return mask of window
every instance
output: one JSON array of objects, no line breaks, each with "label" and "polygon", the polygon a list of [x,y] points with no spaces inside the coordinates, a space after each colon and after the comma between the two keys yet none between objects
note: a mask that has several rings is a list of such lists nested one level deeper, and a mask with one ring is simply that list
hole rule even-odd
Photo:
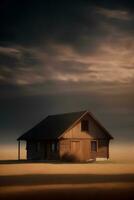
[{"label": "window", "polygon": [[97,152],[97,141],[91,141],[91,152]]},{"label": "window", "polygon": [[51,145],[51,152],[57,152],[57,142],[52,142]]},{"label": "window", "polygon": [[89,125],[88,120],[82,120],[81,123],[81,131],[88,131],[89,129]]}]

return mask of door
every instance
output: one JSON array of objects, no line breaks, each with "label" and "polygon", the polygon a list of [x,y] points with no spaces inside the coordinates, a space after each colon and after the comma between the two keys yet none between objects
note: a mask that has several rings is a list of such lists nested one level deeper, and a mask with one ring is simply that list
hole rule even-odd
[{"label": "door", "polygon": [[80,160],[80,141],[72,141],[71,144],[71,153],[74,158],[74,160]]},{"label": "door", "polygon": [[98,144],[97,140],[92,140],[91,143],[91,157],[92,159],[96,159],[97,155],[98,148]]}]

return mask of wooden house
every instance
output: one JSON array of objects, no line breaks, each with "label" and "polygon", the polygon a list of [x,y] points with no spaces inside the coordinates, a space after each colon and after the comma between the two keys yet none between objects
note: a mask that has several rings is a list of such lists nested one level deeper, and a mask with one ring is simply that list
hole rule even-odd
[{"label": "wooden house", "polygon": [[18,157],[20,160],[20,140],[26,140],[27,160],[57,160],[80,161],[87,161],[93,159],[97,160],[98,159],[109,159],[109,141],[113,138],[109,133],[96,119],[90,112],[86,111],[81,112],[65,113],[66,114],[51,115],[47,117],[42,121],[34,127],[18,138]]}]

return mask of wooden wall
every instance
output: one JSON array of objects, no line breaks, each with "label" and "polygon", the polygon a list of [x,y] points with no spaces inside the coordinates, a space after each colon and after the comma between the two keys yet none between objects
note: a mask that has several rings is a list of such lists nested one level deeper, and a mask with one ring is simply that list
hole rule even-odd
[{"label": "wooden wall", "polygon": [[[109,141],[107,140],[97,140],[98,145],[97,150],[96,152],[91,151],[91,141],[93,140],[87,139],[65,139],[66,140],[62,139],[59,143],[60,146],[59,147],[60,151],[59,152],[60,158],[64,160],[70,160],[70,161],[74,159],[74,161],[86,161],[91,159],[102,158],[109,158]],[[79,150],[77,147],[77,143],[76,146],[76,152],[74,149],[74,143],[76,143],[79,142]]]},{"label": "wooden wall", "polygon": [[62,139],[61,141],[60,139],[59,146],[59,150],[60,148],[59,154],[60,152],[60,158],[64,160],[73,161],[83,161],[88,159],[89,157],[89,139],[83,139],[85,140],[77,139]]}]

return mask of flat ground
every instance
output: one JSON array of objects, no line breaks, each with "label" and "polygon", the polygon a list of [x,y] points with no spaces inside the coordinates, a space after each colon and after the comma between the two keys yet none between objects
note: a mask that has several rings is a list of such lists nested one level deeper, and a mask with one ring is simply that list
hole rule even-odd
[{"label": "flat ground", "polygon": [[33,199],[84,199],[122,199],[134,199],[134,163],[112,163],[110,162],[74,164],[66,163],[30,163],[7,162],[5,161],[0,163],[0,199],[28,199],[26,198]]}]

